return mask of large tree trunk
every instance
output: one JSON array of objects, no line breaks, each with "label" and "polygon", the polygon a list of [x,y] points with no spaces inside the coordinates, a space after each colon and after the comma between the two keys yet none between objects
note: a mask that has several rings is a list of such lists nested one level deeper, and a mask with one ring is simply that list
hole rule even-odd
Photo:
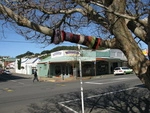
[{"label": "large tree trunk", "polygon": [[[129,66],[133,69],[135,73],[139,78],[148,88],[150,91],[150,69],[147,67],[150,67],[149,64],[149,62],[143,54],[141,50],[138,45],[134,39],[125,22],[125,19],[120,17],[118,17],[114,15],[109,13],[110,14],[107,14],[109,20],[112,26],[111,27],[111,31],[116,38],[119,43],[120,47],[119,47],[124,53],[128,60],[128,62]],[[125,6],[126,0],[113,0],[112,4],[110,4],[109,8],[115,12],[122,13],[124,12],[125,14]],[[120,3],[119,5],[116,3]]]}]

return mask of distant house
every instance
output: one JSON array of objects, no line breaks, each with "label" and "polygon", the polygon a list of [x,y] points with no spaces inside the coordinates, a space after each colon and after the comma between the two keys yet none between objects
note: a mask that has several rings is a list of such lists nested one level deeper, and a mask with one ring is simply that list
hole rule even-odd
[{"label": "distant house", "polygon": [[[16,59],[15,64],[15,72],[18,73],[26,74],[26,63],[28,59],[29,58],[22,58],[20,59]],[[20,62],[20,63],[19,64],[19,62]],[[20,65],[21,66],[19,66],[19,65]],[[20,70],[19,68],[20,67]]]},{"label": "distant house", "polygon": [[3,66],[3,62],[4,61],[0,60],[0,68],[4,67]]},{"label": "distant house", "polygon": [[35,68],[36,70],[37,66],[37,63],[41,60],[38,58],[30,58],[32,59],[28,59],[26,63],[26,74],[30,74],[29,75],[33,74]]},{"label": "distant house", "polygon": [[6,68],[12,68],[10,67],[11,65],[13,69],[13,65],[16,59],[14,58],[6,58],[4,59],[3,60],[3,67]]},{"label": "distant house", "polygon": [[14,62],[8,63],[6,67],[8,69],[14,69],[15,67],[15,60]]},{"label": "distant house", "polygon": [[[35,69],[37,65],[37,63],[41,60],[38,58],[30,58],[32,59],[26,58],[22,58],[20,59],[16,59],[15,66],[15,72],[18,73],[25,74],[29,74],[29,75],[33,74],[33,69]],[[20,64],[20,69],[18,69],[18,64],[19,66]],[[19,64],[19,60],[21,63]]]},{"label": "distant house", "polygon": [[12,72],[14,72],[15,65],[15,61],[16,59],[15,58],[11,58],[8,56],[0,56],[0,64],[1,72],[0,73],[2,73],[2,70],[7,69],[8,69]]}]

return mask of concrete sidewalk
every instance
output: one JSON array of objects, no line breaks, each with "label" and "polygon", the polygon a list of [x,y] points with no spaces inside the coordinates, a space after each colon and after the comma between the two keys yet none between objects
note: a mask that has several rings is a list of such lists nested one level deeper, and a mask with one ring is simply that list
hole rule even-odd
[{"label": "concrete sidewalk", "polygon": [[[40,82],[41,81],[54,82],[65,82],[78,81],[80,80],[80,77],[77,77],[77,78],[73,76],[74,77],[64,78],[64,79],[60,77],[49,78],[47,77],[39,77]],[[94,79],[99,78],[103,78],[115,76],[112,74],[105,74],[107,75],[102,75],[92,76],[88,76],[82,77],[82,80]]]},{"label": "concrete sidewalk", "polygon": [[[77,77],[77,78],[73,76],[71,77],[62,79],[64,78],[60,77],[55,77],[51,78],[45,77],[38,77],[39,79],[39,81],[44,82],[64,82],[79,81],[80,79],[80,77]],[[99,78],[103,78],[115,76],[112,74],[107,74],[105,75],[90,76],[82,77],[82,80],[94,79]],[[14,75],[15,75],[26,78],[33,79],[34,75],[30,75],[17,73],[14,73]]]}]

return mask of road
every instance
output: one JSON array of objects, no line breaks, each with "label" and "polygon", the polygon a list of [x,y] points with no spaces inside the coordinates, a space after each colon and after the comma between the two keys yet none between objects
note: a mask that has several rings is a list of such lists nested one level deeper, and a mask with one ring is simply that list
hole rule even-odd
[{"label": "road", "polygon": [[[45,82],[36,82],[36,81],[33,83],[31,78],[27,78],[23,77],[20,75],[0,75],[0,113],[76,113],[81,112],[80,89],[80,81],[65,82],[61,83]],[[128,75],[113,76],[105,77],[99,77],[88,80],[83,80],[84,99],[85,113],[99,113],[100,110],[106,110],[104,103],[106,104],[106,99],[104,102],[104,97],[109,96],[114,98],[116,94],[122,94],[120,93],[125,92],[131,96],[132,95],[136,93],[134,92],[139,92],[147,91],[147,89],[143,87],[140,80],[133,74]],[[107,107],[108,111],[109,111],[113,110],[111,109]],[[140,95],[138,96],[141,96],[141,92]],[[121,102],[122,103],[125,101]],[[137,97],[137,93],[136,94]]]}]

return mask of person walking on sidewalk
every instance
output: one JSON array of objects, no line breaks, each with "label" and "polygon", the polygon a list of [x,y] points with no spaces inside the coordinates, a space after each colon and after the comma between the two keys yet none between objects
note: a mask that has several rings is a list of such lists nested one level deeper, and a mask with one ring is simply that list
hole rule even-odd
[{"label": "person walking on sidewalk", "polygon": [[39,81],[37,74],[37,69],[35,69],[34,74],[33,83],[35,80]]}]

